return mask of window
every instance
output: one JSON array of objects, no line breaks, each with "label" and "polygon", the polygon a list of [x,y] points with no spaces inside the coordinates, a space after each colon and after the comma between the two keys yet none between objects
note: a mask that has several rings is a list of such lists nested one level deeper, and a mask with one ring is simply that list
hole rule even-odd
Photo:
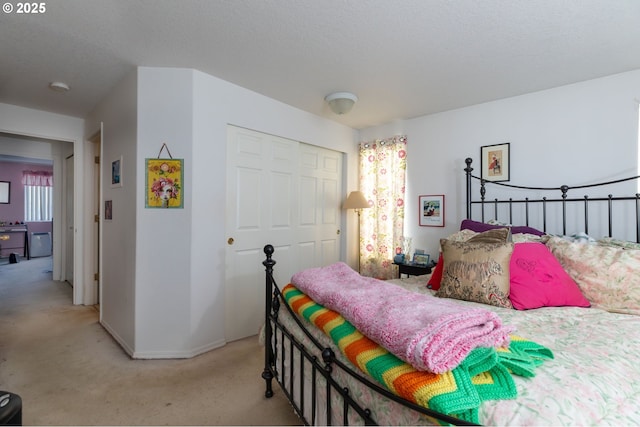
[{"label": "window", "polygon": [[23,171],[24,199],[24,222],[34,222],[51,221],[53,217],[53,179],[52,172],[46,171]]}]

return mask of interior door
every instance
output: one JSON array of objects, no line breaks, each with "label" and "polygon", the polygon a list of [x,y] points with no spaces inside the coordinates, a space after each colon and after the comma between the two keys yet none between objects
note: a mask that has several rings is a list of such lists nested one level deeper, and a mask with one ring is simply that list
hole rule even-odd
[{"label": "interior door", "polygon": [[65,159],[65,217],[65,275],[64,280],[71,284],[73,287],[74,275],[74,199],[74,157],[71,155]]},{"label": "interior door", "polygon": [[226,340],[230,341],[257,334],[264,321],[264,268],[261,264],[265,257],[263,249],[267,243],[275,247],[275,277],[279,285],[284,286],[294,272],[304,268],[330,264],[340,259],[340,212],[342,181],[342,153],[250,130],[229,126],[227,148],[227,181],[226,226],[227,233],[225,306],[226,310]]}]

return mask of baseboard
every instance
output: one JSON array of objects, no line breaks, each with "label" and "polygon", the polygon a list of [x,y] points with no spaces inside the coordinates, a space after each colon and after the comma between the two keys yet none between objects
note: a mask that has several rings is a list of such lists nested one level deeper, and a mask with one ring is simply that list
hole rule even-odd
[{"label": "baseboard", "polygon": [[103,320],[102,319],[99,323],[114,339],[130,357],[133,357],[134,352],[132,348],[126,343],[126,341],[122,339],[108,323]]},{"label": "baseboard", "polygon": [[166,351],[135,351],[111,328],[107,322],[101,321],[100,323],[129,356],[134,359],[188,359],[226,345],[226,340],[219,340],[212,343],[189,350],[181,351],[170,350]]},{"label": "baseboard", "polygon": [[194,349],[182,351],[138,351],[133,353],[132,358],[137,359],[188,359],[226,345],[226,340],[220,340]]}]

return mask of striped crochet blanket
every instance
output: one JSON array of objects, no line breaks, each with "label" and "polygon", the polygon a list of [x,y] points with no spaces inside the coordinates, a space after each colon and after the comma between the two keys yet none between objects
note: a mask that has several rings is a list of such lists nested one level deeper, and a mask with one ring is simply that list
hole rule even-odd
[{"label": "striped crochet blanket", "polygon": [[476,348],[453,370],[439,374],[426,371],[420,371],[400,359],[359,332],[356,328],[337,312],[328,309],[317,303],[289,283],[282,291],[282,295],[289,306],[298,314],[322,330],[338,347],[351,363],[395,394],[421,406],[474,423],[479,423],[478,414],[480,404],[486,400],[511,399],[517,397],[517,391],[511,374],[530,377],[535,375],[535,368],[545,360],[553,358],[552,352],[545,347],[512,334],[509,346],[501,348],[483,347]]}]

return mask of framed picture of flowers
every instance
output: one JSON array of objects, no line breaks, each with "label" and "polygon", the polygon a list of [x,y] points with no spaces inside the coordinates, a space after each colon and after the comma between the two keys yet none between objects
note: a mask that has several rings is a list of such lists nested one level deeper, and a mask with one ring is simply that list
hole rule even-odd
[{"label": "framed picture of flowers", "polygon": [[183,159],[168,159],[146,158],[146,193],[145,208],[183,208]]}]

